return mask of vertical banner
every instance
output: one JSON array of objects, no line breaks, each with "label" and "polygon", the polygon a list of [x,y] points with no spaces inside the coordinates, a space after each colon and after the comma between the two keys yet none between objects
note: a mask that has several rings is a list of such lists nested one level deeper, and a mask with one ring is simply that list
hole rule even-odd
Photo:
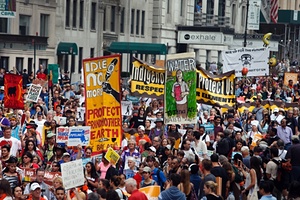
[{"label": "vertical banner", "polygon": [[4,79],[4,106],[5,108],[20,109],[24,109],[24,103],[22,94],[23,86],[22,75],[10,74],[5,74]]},{"label": "vertical banner", "polygon": [[187,53],[167,55],[166,66],[166,74],[165,97],[165,107],[164,109],[165,113],[164,118],[166,124],[192,124],[196,123],[197,106],[196,103],[196,67],[195,52],[190,52],[192,53]]},{"label": "vertical banner", "polygon": [[51,78],[53,84],[58,84],[59,72],[59,65],[57,64],[48,64],[48,73],[49,75],[52,70],[52,78],[51,76],[52,80]]},{"label": "vertical banner", "polygon": [[269,23],[271,22],[271,0],[261,0],[261,12],[266,22]]},{"label": "vertical banner", "polygon": [[93,149],[93,154],[105,151],[110,147],[117,150],[121,145],[121,129],[122,125],[121,120],[122,117],[121,112],[120,78],[120,56],[118,55],[109,56],[94,58],[83,60],[83,64],[85,83],[86,109],[85,120],[86,118],[86,125],[91,127],[90,140],[90,145]]},{"label": "vertical banner", "polygon": [[222,53],[223,63],[223,73],[229,72],[230,71],[235,70],[235,73],[236,77],[243,77],[241,72],[242,72],[243,67],[245,67],[249,70],[247,75],[248,77],[255,76],[268,76],[269,74],[269,55],[270,49],[268,48],[241,48],[239,49],[223,51]]},{"label": "vertical banner", "polygon": [[224,74],[218,75],[214,75],[203,69],[201,69],[197,71],[197,86],[196,90],[197,96],[197,102],[199,103],[213,105],[220,107],[232,108],[235,104],[236,100],[235,91],[235,71],[231,71]]},{"label": "vertical banner", "polygon": [[0,18],[15,18],[16,16],[16,0],[0,0]]},{"label": "vertical banner", "polygon": [[37,102],[43,87],[39,85],[31,84],[28,93],[26,100],[26,101]]},{"label": "vertical banner", "polygon": [[261,0],[249,0],[248,20],[248,30],[259,30],[260,18],[260,14]]}]

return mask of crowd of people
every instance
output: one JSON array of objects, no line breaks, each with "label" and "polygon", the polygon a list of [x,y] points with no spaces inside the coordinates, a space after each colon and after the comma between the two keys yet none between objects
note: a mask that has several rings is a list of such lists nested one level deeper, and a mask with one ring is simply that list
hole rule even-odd
[{"label": "crowd of people", "polygon": [[[246,108],[242,113],[235,108],[224,111],[217,107],[199,104],[197,124],[164,124],[164,103],[162,99],[141,98],[139,102],[135,104],[133,114],[129,116],[123,117],[123,137],[119,151],[120,159],[115,165],[106,160],[104,151],[101,160],[93,157],[92,147],[79,145],[71,148],[66,144],[60,144],[56,142],[57,127],[62,126],[70,127],[84,125],[84,121],[79,120],[78,108],[84,108],[85,104],[84,86],[80,84],[77,89],[70,85],[67,72],[60,85],[53,85],[53,99],[45,98],[49,92],[45,87],[37,103],[26,103],[25,110],[16,110],[0,107],[0,129],[1,164],[0,199],[67,200],[103,199],[112,200],[126,199],[133,200],[143,200],[148,198],[140,189],[150,186],[160,187],[161,192],[157,198],[162,200],[231,199],[300,199],[300,160],[298,156],[300,152],[299,134],[300,130],[299,108],[295,107],[287,110],[283,108],[270,110],[262,106],[262,100],[271,100],[285,102],[299,102],[299,85],[289,81],[288,85],[283,85],[281,78],[258,78],[238,80],[236,86],[236,97],[245,97],[245,101],[255,101],[255,108],[250,111]],[[60,176],[54,178],[50,186],[45,183],[45,172],[60,172],[62,164],[78,159],[90,159],[84,166],[85,185],[75,188],[66,190]],[[36,179],[28,181],[24,176],[23,169],[36,169]],[[123,88],[123,101],[129,93],[127,88]],[[60,116],[67,118],[66,125],[58,120]]]}]

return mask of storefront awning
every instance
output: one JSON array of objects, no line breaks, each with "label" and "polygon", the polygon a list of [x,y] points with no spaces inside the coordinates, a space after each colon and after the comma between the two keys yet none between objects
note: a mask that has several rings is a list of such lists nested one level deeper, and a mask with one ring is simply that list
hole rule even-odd
[{"label": "storefront awning", "polygon": [[111,52],[120,53],[127,53],[148,54],[159,55],[163,55],[167,54],[167,48],[165,44],[144,43],[129,42],[112,42],[110,46],[109,46],[107,50]]},{"label": "storefront awning", "polygon": [[57,51],[57,55],[78,55],[78,48],[76,43],[61,42],[58,44]]}]

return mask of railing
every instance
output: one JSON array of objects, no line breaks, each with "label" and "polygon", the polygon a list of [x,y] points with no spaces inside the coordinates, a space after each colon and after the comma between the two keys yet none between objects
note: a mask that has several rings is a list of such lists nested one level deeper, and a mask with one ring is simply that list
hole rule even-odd
[{"label": "railing", "polygon": [[230,18],[228,17],[214,15],[210,14],[202,13],[195,13],[194,16],[194,25],[201,26],[207,26],[224,27],[229,27],[230,25]]}]

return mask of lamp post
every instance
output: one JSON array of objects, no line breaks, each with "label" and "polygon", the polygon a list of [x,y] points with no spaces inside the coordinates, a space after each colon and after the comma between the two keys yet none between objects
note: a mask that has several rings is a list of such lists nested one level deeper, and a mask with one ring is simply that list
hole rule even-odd
[{"label": "lamp post", "polygon": [[36,64],[36,44],[35,39],[32,39],[33,49],[34,47],[33,51],[34,49],[34,63],[33,64],[34,70],[33,74],[35,78]]},{"label": "lamp post", "polygon": [[248,46],[247,45],[247,32],[248,18],[249,3],[249,0],[247,0],[246,9],[246,20],[245,25],[244,40],[244,47]]}]

